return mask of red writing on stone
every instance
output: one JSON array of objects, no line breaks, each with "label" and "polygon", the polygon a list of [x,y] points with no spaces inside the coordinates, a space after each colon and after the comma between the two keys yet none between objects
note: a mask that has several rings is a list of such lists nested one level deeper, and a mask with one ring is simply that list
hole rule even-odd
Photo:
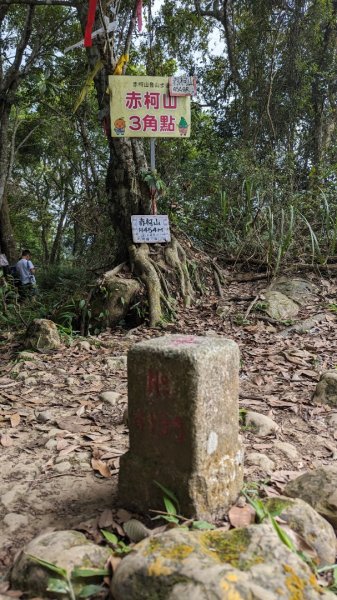
[{"label": "red writing on stone", "polygon": [[178,338],[172,341],[171,344],[177,346],[187,344],[193,344],[197,343],[198,339],[196,336],[187,336],[179,338]]},{"label": "red writing on stone", "polygon": [[148,395],[166,397],[170,396],[171,392],[171,385],[169,380],[167,376],[161,372],[150,369],[147,373],[146,388]]},{"label": "red writing on stone", "polygon": [[185,431],[183,419],[179,416],[172,416],[167,413],[156,413],[150,412],[146,413],[142,410],[138,410],[134,417],[134,426],[141,431],[159,437],[163,437],[165,438],[170,437],[174,442],[183,443],[185,439]]}]

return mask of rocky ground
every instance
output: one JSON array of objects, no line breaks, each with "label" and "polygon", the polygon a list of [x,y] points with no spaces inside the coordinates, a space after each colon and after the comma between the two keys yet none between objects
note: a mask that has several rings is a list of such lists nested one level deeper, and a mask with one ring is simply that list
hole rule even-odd
[{"label": "rocky ground", "polygon": [[[19,340],[3,334],[0,341],[0,573],[5,574],[12,563],[15,553],[36,534],[49,529],[75,528],[88,533],[96,520],[103,527],[112,523],[119,461],[128,444],[128,429],[123,416],[127,403],[126,355],[129,348],[141,339],[164,334],[163,330],[150,330],[143,326],[131,331],[117,329],[94,338],[65,340],[61,348],[55,351],[30,355],[23,351]],[[266,313],[266,280],[249,273],[242,277],[229,274],[223,298],[208,297],[192,308],[182,312],[177,323],[166,326],[165,332],[205,335],[225,335],[239,343],[242,356],[240,401],[242,428],[246,451],[245,470],[246,489],[259,489],[264,496],[279,495],[288,481],[309,470],[326,465],[334,465],[337,458],[337,408],[313,402],[312,397],[321,373],[337,366],[336,285],[333,279],[306,275],[307,281],[315,284],[310,293],[298,299],[301,305],[297,316],[282,322]]]}]

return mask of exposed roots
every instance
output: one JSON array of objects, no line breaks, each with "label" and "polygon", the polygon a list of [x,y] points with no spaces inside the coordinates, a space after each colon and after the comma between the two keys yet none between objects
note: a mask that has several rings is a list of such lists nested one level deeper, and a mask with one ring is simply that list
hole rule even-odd
[{"label": "exposed roots", "polygon": [[165,250],[165,257],[167,264],[177,271],[179,280],[182,298],[186,307],[190,306],[194,296],[193,288],[192,287],[188,270],[187,259],[185,251],[175,237],[172,240]]},{"label": "exposed roots", "polygon": [[142,244],[138,246],[133,245],[129,246],[129,252],[131,263],[136,274],[146,286],[149,304],[149,309],[150,327],[154,327],[162,320],[161,297],[161,284],[157,273],[149,257],[149,248],[147,244]]}]

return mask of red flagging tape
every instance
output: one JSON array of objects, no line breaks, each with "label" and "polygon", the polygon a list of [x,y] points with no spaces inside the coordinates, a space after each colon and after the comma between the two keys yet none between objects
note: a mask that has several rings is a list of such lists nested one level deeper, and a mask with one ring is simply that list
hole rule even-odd
[{"label": "red flagging tape", "polygon": [[138,31],[141,32],[142,30],[142,0],[138,0],[137,7],[137,19]]},{"label": "red flagging tape", "polygon": [[87,21],[85,30],[84,41],[84,46],[87,47],[91,47],[92,45],[92,30],[95,19],[97,0],[89,0],[89,5],[88,10]]}]

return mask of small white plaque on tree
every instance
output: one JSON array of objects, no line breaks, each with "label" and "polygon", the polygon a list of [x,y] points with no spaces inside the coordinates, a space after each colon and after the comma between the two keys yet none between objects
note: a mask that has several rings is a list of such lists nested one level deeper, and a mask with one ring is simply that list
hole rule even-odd
[{"label": "small white plaque on tree", "polygon": [[182,75],[184,76],[173,76],[169,78],[169,91],[171,96],[192,96],[196,95],[196,77],[192,76]]},{"label": "small white plaque on tree", "polygon": [[133,242],[137,243],[161,243],[168,242],[171,240],[168,215],[132,215],[131,219]]}]

